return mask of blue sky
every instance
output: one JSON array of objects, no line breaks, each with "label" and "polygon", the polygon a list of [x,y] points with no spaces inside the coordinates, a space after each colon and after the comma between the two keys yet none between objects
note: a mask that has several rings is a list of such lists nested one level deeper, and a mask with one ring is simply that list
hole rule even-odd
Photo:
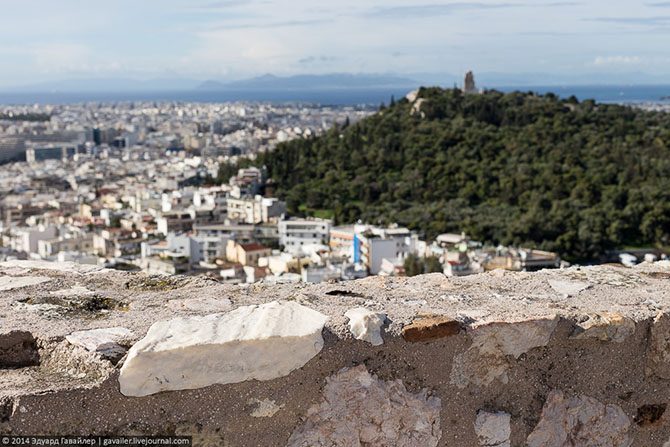
[{"label": "blue sky", "polygon": [[597,80],[599,73],[629,73],[670,74],[670,1],[603,0],[565,1],[555,0],[443,1],[435,0],[203,0],[0,0],[0,87],[50,80],[86,77],[128,77],[148,79],[156,77],[186,77],[200,79],[236,79],[269,73],[279,74],[348,72],[357,73],[461,73],[470,68],[480,72],[586,74]]}]

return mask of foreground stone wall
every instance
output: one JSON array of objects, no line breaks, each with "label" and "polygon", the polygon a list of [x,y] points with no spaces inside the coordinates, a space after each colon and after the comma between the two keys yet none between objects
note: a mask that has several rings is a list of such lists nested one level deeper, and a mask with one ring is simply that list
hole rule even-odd
[{"label": "foreground stone wall", "polygon": [[438,274],[406,279],[376,277],[352,283],[278,286],[226,286],[203,278],[157,277],[63,264],[13,262],[0,264],[0,434],[121,435],[192,435],[197,445],[263,446],[670,446],[670,416],[665,413],[670,396],[670,263],[645,264],[634,269],[606,266],[525,273],[496,272],[453,280]]}]

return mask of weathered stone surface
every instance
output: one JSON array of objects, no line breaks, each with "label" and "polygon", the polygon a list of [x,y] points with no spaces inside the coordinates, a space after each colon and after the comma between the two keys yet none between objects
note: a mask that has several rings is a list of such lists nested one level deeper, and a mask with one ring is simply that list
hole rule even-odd
[{"label": "weathered stone surface", "polygon": [[627,447],[632,443],[628,433],[631,424],[629,418],[619,406],[611,404],[604,404],[588,396],[577,396],[569,399],[565,397],[562,391],[554,390],[548,396],[542,411],[541,419],[535,429],[529,436],[527,440],[527,447]]},{"label": "weathered stone surface", "polygon": [[75,285],[73,287],[50,292],[50,295],[62,298],[68,298],[89,297],[96,296],[95,292],[81,286]]},{"label": "weathered stone surface", "polygon": [[230,442],[227,441],[223,434],[223,430],[219,428],[215,429],[204,428],[202,423],[182,423],[177,426],[175,430],[175,436],[190,436],[193,447],[230,447]]},{"label": "weathered stone surface", "polygon": [[275,415],[284,405],[277,405],[273,400],[267,399],[252,399],[247,403],[255,405],[254,409],[250,415],[257,418],[264,417],[271,417]]},{"label": "weathered stone surface", "polygon": [[458,334],[461,330],[461,322],[445,316],[429,316],[416,319],[408,325],[403,327],[402,335],[405,340],[411,342],[415,342],[428,341],[446,337]]},{"label": "weathered stone surface", "polygon": [[0,291],[7,291],[35,285],[50,281],[50,277],[36,276],[0,276]]},{"label": "weathered stone surface", "polygon": [[647,375],[654,375],[660,378],[670,380],[670,314],[659,313],[653,321],[650,333],[650,338],[647,350]]},{"label": "weathered stone surface", "polygon": [[0,334],[0,368],[12,368],[38,365],[40,360],[35,338],[29,331],[12,331],[5,334]]},{"label": "weathered stone surface", "polygon": [[502,412],[495,412],[479,411],[475,420],[474,426],[478,439],[479,445],[483,447],[510,447],[510,442],[511,430],[510,423],[511,417],[508,413]]},{"label": "weathered stone surface", "polygon": [[383,340],[380,332],[386,318],[386,314],[371,311],[365,308],[355,308],[347,311],[345,315],[349,320],[348,325],[351,332],[355,339],[366,341],[375,346],[383,344]]},{"label": "weathered stone surface", "polygon": [[82,347],[88,351],[100,354],[104,358],[116,361],[126,354],[127,348],[134,336],[132,332],[125,328],[119,327],[112,328],[104,328],[85,331],[76,331],[66,337],[67,341],[76,346]]},{"label": "weathered stone surface", "polygon": [[171,300],[167,302],[168,307],[174,310],[199,311],[213,313],[231,311],[232,305],[230,300],[226,298],[204,296],[202,297],[183,299],[179,299]]},{"label": "weathered stone surface", "polygon": [[8,261],[0,262],[0,269],[10,269],[14,268],[36,270],[47,270],[68,273],[91,273],[103,271],[103,267],[91,265],[79,264],[71,262],[51,262],[39,260],[14,260]]},{"label": "weathered stone surface", "polygon": [[66,340],[48,346],[48,349],[42,351],[40,367],[43,373],[52,374],[56,373],[59,376],[63,376],[74,379],[85,379],[90,386],[98,384],[109,377],[114,370],[114,366],[108,361],[101,356],[82,347],[74,345]]},{"label": "weathered stone surface", "polygon": [[155,323],[144,338],[132,347],[121,370],[119,380],[122,393],[128,396],[144,396],[162,391],[199,388],[217,383],[223,384],[240,382],[252,379],[268,380],[286,375],[305,364],[323,348],[322,330],[327,319],[325,315],[294,302],[272,302],[263,305],[241,307],[226,314],[217,314],[201,317],[181,318]]},{"label": "weathered stone surface", "polygon": [[646,404],[641,406],[637,409],[637,413],[634,419],[635,423],[640,426],[646,426],[654,424],[658,422],[663,416],[667,408],[667,404],[664,403],[660,404]]},{"label": "weathered stone surface", "polygon": [[342,446],[361,446],[432,447],[437,446],[441,435],[440,426],[440,399],[436,397],[429,397],[425,389],[417,394],[408,392],[401,380],[385,382],[370,374],[363,365],[354,368],[344,369],[328,379],[324,392],[324,401],[308,409],[306,421],[294,431],[289,439],[287,447]]},{"label": "weathered stone surface", "polygon": [[604,312],[596,314],[589,314],[585,320],[578,323],[578,328],[572,336],[574,338],[579,339],[594,338],[603,341],[613,341],[617,343],[621,343],[635,332],[635,323],[632,319],[625,317],[619,313]]},{"label": "weathered stone surface", "polygon": [[[0,268],[0,276],[48,276],[51,281],[0,292],[0,333],[29,332],[35,339],[40,365],[0,369],[0,433],[27,434],[190,434],[211,445],[286,447],[289,437],[316,418],[307,416],[308,408],[324,402],[326,379],[343,368],[362,365],[386,387],[400,379],[410,396],[425,388],[441,399],[439,447],[480,445],[475,428],[477,410],[504,411],[512,415],[510,444],[521,447],[536,427],[549,389],[560,389],[572,396],[588,395],[604,403],[620,405],[632,423],[627,433],[634,446],[657,447],[668,439],[668,414],[661,411],[670,393],[668,357],[670,334],[660,313],[670,309],[670,283],[667,268],[648,263],[632,268],[600,266],[536,272],[495,272],[453,279],[437,274],[408,278],[374,277],[342,284],[225,285],[200,277],[162,277],[106,270],[87,275],[73,269]],[[74,332],[113,327],[125,327],[141,338],[154,323],[181,317],[188,320],[219,312],[221,301],[232,310],[276,301],[299,303],[328,317],[323,332],[324,348],[305,365],[285,376],[265,381],[256,380],[158,393],[141,399],[120,393],[119,376],[122,363],[114,363],[65,339]],[[421,315],[447,315],[461,322],[461,333],[427,342],[409,344],[402,331]],[[346,311],[360,306],[389,316],[383,329],[384,344],[376,348],[352,339]],[[583,316],[609,313],[621,315],[635,324],[636,333],[622,338],[619,326],[606,340],[575,340],[572,336],[576,324],[598,333]],[[411,427],[395,425],[397,414],[371,411],[354,400],[351,407],[368,413],[352,426],[365,439],[368,417],[380,424],[391,445]],[[183,374],[191,381],[203,365],[211,378],[211,364],[222,357],[202,345],[203,362],[184,360]],[[549,280],[589,283],[589,287],[568,298],[551,288]],[[535,335],[527,325],[552,324],[558,322],[549,339],[547,327]],[[47,313],[36,309],[48,305],[60,311]],[[237,355],[235,366],[250,356]],[[191,346],[183,351],[191,353],[199,349]],[[572,432],[584,433],[569,423]],[[267,356],[273,362],[280,352]],[[172,365],[160,371],[174,372]],[[398,406],[393,396],[389,405]],[[74,404],[83,411],[71,411]]]},{"label": "weathered stone surface", "polygon": [[455,357],[451,373],[451,383],[463,389],[470,384],[481,386],[487,386],[497,379],[504,383],[508,382],[507,371],[513,360],[508,357],[516,358],[534,348],[547,345],[558,321],[554,318],[523,321],[515,323],[493,323],[476,328],[471,331],[472,343],[467,351]]},{"label": "weathered stone surface", "polygon": [[558,279],[548,280],[550,286],[558,293],[562,295],[569,296],[574,296],[578,295],[581,291],[585,290],[591,285],[587,282]]}]

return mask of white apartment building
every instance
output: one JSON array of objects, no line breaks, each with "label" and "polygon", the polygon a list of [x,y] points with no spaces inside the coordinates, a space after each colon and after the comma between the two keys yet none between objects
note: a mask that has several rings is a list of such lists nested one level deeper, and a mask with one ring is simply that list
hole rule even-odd
[{"label": "white apartment building", "polygon": [[145,242],[141,243],[141,254],[142,258],[158,257],[167,258],[188,258],[189,264],[193,265],[197,264],[203,259],[200,245],[196,239],[188,236],[178,236],[171,232],[164,241],[152,244]]},{"label": "white apartment building", "polygon": [[382,269],[383,261],[386,260],[394,263],[398,261],[396,242],[394,239],[384,239],[377,235],[370,233],[356,235],[360,252],[358,261],[366,267],[370,275],[376,275],[380,273]]},{"label": "white apartment building", "polygon": [[91,253],[94,251],[93,234],[88,234],[82,235],[73,235],[70,237],[63,237],[38,241],[38,252],[40,256],[45,259],[58,255],[61,252],[72,252]]},{"label": "white apartment building", "polygon": [[381,228],[365,225],[355,225],[355,235],[353,244],[354,256],[354,262],[364,265],[371,275],[378,275],[382,269],[382,265],[384,260],[396,265],[401,265],[409,254],[418,254],[425,253],[425,243],[419,240],[418,236],[406,228],[400,227]]},{"label": "white apartment building", "polygon": [[284,220],[279,222],[279,242],[284,248],[286,252],[293,254],[305,253],[309,246],[328,246],[330,230],[330,221],[321,219],[308,220],[304,219],[302,220]]},{"label": "white apartment building", "polygon": [[41,226],[20,228],[13,231],[13,236],[10,241],[10,248],[17,251],[37,254],[39,249],[39,241],[55,239],[58,233],[57,227],[52,225],[48,226]]},{"label": "white apartment building", "polygon": [[202,261],[210,263],[215,261],[218,258],[225,258],[226,254],[226,246],[229,238],[222,236],[197,236],[193,237],[199,246]]},{"label": "white apartment building", "polygon": [[257,194],[255,197],[251,198],[244,197],[240,198],[229,197],[226,204],[227,216],[231,220],[243,223],[253,224],[275,222],[286,212],[286,207],[285,203],[275,198],[264,198]]},{"label": "white apartment building", "polygon": [[158,232],[167,236],[170,232],[182,232],[189,231],[192,229],[194,221],[194,212],[190,211],[171,211],[162,213],[162,215],[156,219],[157,229]]}]

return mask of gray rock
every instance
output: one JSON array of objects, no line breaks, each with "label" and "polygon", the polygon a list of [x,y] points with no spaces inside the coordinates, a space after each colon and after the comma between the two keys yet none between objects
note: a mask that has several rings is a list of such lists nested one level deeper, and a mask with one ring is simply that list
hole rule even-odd
[{"label": "gray rock", "polygon": [[0,291],[7,291],[36,285],[50,281],[51,278],[47,277],[39,276],[0,276]]},{"label": "gray rock", "polygon": [[11,331],[4,334],[0,334],[0,368],[13,368],[39,365],[40,359],[35,338],[29,331]]},{"label": "gray rock", "polygon": [[579,339],[594,338],[603,341],[612,341],[617,343],[621,343],[635,332],[635,323],[632,319],[625,317],[619,313],[601,312],[603,313],[589,314],[585,321],[578,323],[578,328],[571,338]]},{"label": "gray rock", "polygon": [[463,389],[470,384],[481,386],[488,386],[497,379],[503,383],[508,383],[507,371],[513,361],[509,357],[517,358],[531,349],[547,345],[557,324],[557,318],[549,319],[535,319],[510,323],[496,322],[471,329],[472,343],[468,350],[454,358],[451,374],[451,383]]},{"label": "gray rock", "polygon": [[177,299],[168,301],[167,306],[171,309],[179,311],[198,311],[210,313],[225,312],[231,310],[232,304],[228,298],[222,298],[206,296],[201,297],[184,299]]},{"label": "gray rock", "polygon": [[328,379],[322,402],[311,407],[307,413],[306,421],[294,431],[289,439],[287,447],[338,446],[360,446],[433,447],[437,446],[441,435],[440,424],[440,399],[436,397],[429,397],[425,389],[416,394],[408,392],[401,380],[382,381],[369,374],[363,365],[353,368],[345,368]]},{"label": "gray rock", "polygon": [[301,367],[319,352],[323,346],[322,329],[328,318],[320,313],[294,302],[275,302],[255,306],[244,306],[225,314],[215,314],[204,317],[179,318],[155,323],[149,330],[146,336],[131,348],[120,372],[119,380],[121,392],[128,396],[144,396],[162,391],[200,388],[217,383],[222,384],[242,382],[251,379],[268,380],[287,375],[292,371]]},{"label": "gray rock", "polygon": [[380,332],[386,318],[385,314],[371,311],[365,308],[355,308],[347,311],[345,315],[349,320],[348,325],[351,332],[355,339],[366,341],[375,346],[383,344],[383,340]]},{"label": "gray rock", "polygon": [[663,379],[670,380],[670,315],[666,313],[659,313],[653,321],[650,333],[650,338],[647,350],[647,360],[646,371],[647,375],[654,375]]},{"label": "gray rock", "polygon": [[477,414],[474,425],[475,431],[478,437],[478,442],[481,447],[510,447],[510,442],[511,430],[510,423],[511,417],[508,413],[502,412],[489,412],[480,410]]},{"label": "gray rock", "polygon": [[629,418],[619,406],[612,404],[604,404],[588,396],[577,396],[569,399],[565,397],[562,391],[554,390],[548,396],[543,408],[540,421],[531,434],[527,437],[527,447],[628,447],[632,443],[628,433],[631,424]]},{"label": "gray rock", "polygon": [[90,352],[97,353],[107,360],[117,361],[126,353],[127,349],[125,346],[129,345],[134,336],[130,330],[122,327],[113,327],[111,328],[105,328],[83,331],[77,331],[65,337],[67,341],[76,346],[80,346]]},{"label": "gray rock", "polygon": [[574,296],[578,295],[581,291],[585,290],[590,287],[590,284],[586,282],[576,281],[558,279],[549,280],[549,285],[558,293],[562,295],[569,296]]}]

